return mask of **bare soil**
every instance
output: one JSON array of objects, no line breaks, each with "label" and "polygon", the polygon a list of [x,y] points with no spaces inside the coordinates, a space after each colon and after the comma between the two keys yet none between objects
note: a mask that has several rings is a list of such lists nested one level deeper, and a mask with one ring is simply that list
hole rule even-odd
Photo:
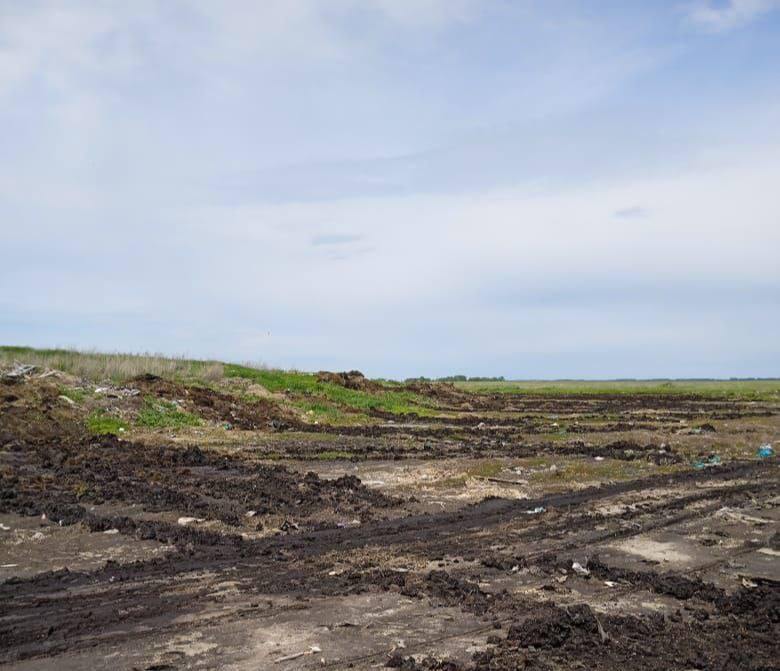
[{"label": "bare soil", "polygon": [[[756,457],[757,445],[778,440],[780,405],[766,401],[654,396],[544,397],[469,394],[449,385],[415,384],[410,390],[432,397],[445,412],[433,418],[375,413],[376,422],[350,426],[310,425],[270,399],[249,399],[224,391],[145,376],[132,381],[138,395],[116,396],[112,408],[129,416],[146,395],[180,401],[208,423],[188,432],[157,431],[125,438],[88,435],[83,420],[92,407],[61,400],[62,380],[31,380],[0,386],[0,665],[15,669],[443,669],[448,671],[522,669],[582,669],[767,670],[780,668],[780,483],[777,460]],[[328,382],[370,390],[372,383],[355,372],[326,378]]]}]

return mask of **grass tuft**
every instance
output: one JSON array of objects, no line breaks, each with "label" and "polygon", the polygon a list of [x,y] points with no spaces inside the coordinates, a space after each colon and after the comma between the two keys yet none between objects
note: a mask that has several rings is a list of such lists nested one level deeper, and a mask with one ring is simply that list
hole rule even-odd
[{"label": "grass tuft", "polygon": [[119,418],[111,415],[104,410],[96,410],[87,417],[86,424],[88,431],[94,435],[118,435],[128,428],[127,424]]},{"label": "grass tuft", "polygon": [[138,426],[150,428],[178,428],[196,426],[200,426],[202,422],[200,418],[188,412],[181,410],[176,403],[148,396],[144,400],[144,405],[139,414],[136,422]]}]

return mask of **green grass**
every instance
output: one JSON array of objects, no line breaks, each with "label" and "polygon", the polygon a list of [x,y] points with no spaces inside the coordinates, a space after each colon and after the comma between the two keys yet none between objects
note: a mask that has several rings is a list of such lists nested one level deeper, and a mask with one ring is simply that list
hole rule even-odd
[{"label": "green grass", "polygon": [[144,400],[144,405],[138,415],[136,425],[149,428],[181,428],[201,425],[201,419],[190,413],[182,410],[174,403],[148,396]]},{"label": "green grass", "polygon": [[495,477],[502,471],[504,467],[502,463],[498,461],[481,461],[469,467],[466,472],[466,475],[470,477],[479,477],[484,478]]},{"label": "green grass", "polygon": [[762,400],[780,400],[780,379],[763,379],[759,380],[605,380],[590,381],[570,380],[542,381],[504,381],[456,382],[455,386],[466,391],[550,396],[563,395],[578,395],[583,396],[605,394],[628,395],[697,395],[715,398],[744,398]]},{"label": "green grass", "polygon": [[68,398],[76,403],[81,403],[85,400],[87,396],[87,392],[83,389],[71,387],[60,387],[60,394]]},{"label": "green grass", "polygon": [[343,451],[325,451],[312,455],[314,459],[326,461],[347,460],[351,459],[354,456],[351,453]]},{"label": "green grass", "polygon": [[226,363],[224,371],[226,377],[236,377],[248,379],[261,385],[272,392],[289,392],[296,395],[320,398],[346,407],[365,412],[376,410],[397,414],[415,413],[422,416],[430,416],[436,414],[432,401],[416,393],[390,387],[376,392],[349,389],[337,384],[326,382],[320,382],[315,374],[276,370],[267,370]]},{"label": "green grass", "polygon": [[345,425],[345,426],[358,424],[363,425],[371,422],[371,418],[361,412],[348,411],[342,406],[328,401],[322,400],[311,401],[309,400],[295,400],[291,404],[305,414],[305,419],[309,422],[315,422],[324,423],[332,425]]},{"label": "green grass", "polygon": [[127,429],[128,425],[120,419],[107,413],[105,410],[96,410],[87,417],[86,424],[88,430],[95,435],[118,435]]}]

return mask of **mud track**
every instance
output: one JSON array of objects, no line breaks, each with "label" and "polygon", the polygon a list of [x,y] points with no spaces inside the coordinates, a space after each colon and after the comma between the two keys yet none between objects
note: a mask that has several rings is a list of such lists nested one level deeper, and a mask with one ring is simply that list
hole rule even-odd
[{"label": "mud track", "polygon": [[[687,472],[548,496],[532,501],[489,500],[454,514],[427,515],[369,523],[354,529],[327,529],[248,542],[238,537],[227,543],[208,535],[172,539],[180,550],[165,559],[124,566],[110,565],[96,572],[43,574],[29,580],[11,580],[0,586],[2,659],[6,662],[135,638],[150,626],[157,631],[175,626],[175,617],[184,609],[191,610],[213,599],[213,581],[201,579],[206,574],[229,573],[231,581],[240,583],[245,600],[273,593],[302,596],[355,594],[368,589],[395,589],[412,596],[426,596],[469,609],[481,616],[507,617],[506,611],[540,608],[520,601],[510,607],[505,597],[497,600],[473,591],[463,595],[463,586],[448,574],[431,574],[419,584],[407,574],[358,567],[337,576],[328,575],[333,553],[347,554],[373,545],[391,553],[394,547],[433,560],[449,555],[476,562],[488,572],[506,564],[553,566],[551,555],[578,550],[606,540],[645,533],[654,525],[673,524],[758,495],[777,495],[777,467],[768,464],[742,463],[703,472]],[[544,606],[531,630],[516,624],[493,654],[474,668],[515,668],[495,665],[495,661],[512,657],[517,646],[559,650],[557,654],[579,654],[594,635],[594,619],[587,606],[570,624],[560,625],[560,613],[555,606]],[[629,496],[634,500],[660,487],[680,490],[663,502],[615,517],[586,515],[601,501]],[[502,564],[492,548],[505,533],[509,525],[524,549]],[[724,598],[718,590],[715,598],[705,597],[732,616],[757,619],[755,611],[722,604]],[[762,588],[762,603],[777,602],[777,584]],[[608,619],[605,625],[616,632],[638,623]],[[657,623],[643,628],[647,635],[667,641],[668,632],[660,636]],[[696,501],[713,502],[711,506],[671,515]],[[543,551],[529,552],[527,546],[533,539],[546,541]],[[597,563],[590,568],[595,575],[613,575],[607,566]],[[609,531],[594,535],[594,526],[606,521],[615,523]],[[549,511],[538,519],[525,512],[538,507]],[[630,576],[637,587],[647,586],[647,580]],[[706,482],[705,490],[691,492],[689,487]],[[702,589],[681,596],[702,598]],[[134,533],[137,529],[119,526],[122,533]],[[100,530],[100,521],[92,518],[91,525]],[[614,659],[626,661],[625,650]],[[625,573],[613,576],[625,581]],[[768,624],[774,630],[776,619]]]}]

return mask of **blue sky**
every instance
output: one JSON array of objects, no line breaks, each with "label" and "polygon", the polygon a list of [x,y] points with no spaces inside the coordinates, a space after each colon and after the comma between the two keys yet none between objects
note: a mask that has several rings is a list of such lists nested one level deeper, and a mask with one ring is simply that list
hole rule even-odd
[{"label": "blue sky", "polygon": [[780,0],[614,2],[494,0],[330,0],[67,2],[0,0],[0,340],[7,343],[185,354],[308,369],[360,369],[373,376],[469,374],[526,377],[780,376]]}]

